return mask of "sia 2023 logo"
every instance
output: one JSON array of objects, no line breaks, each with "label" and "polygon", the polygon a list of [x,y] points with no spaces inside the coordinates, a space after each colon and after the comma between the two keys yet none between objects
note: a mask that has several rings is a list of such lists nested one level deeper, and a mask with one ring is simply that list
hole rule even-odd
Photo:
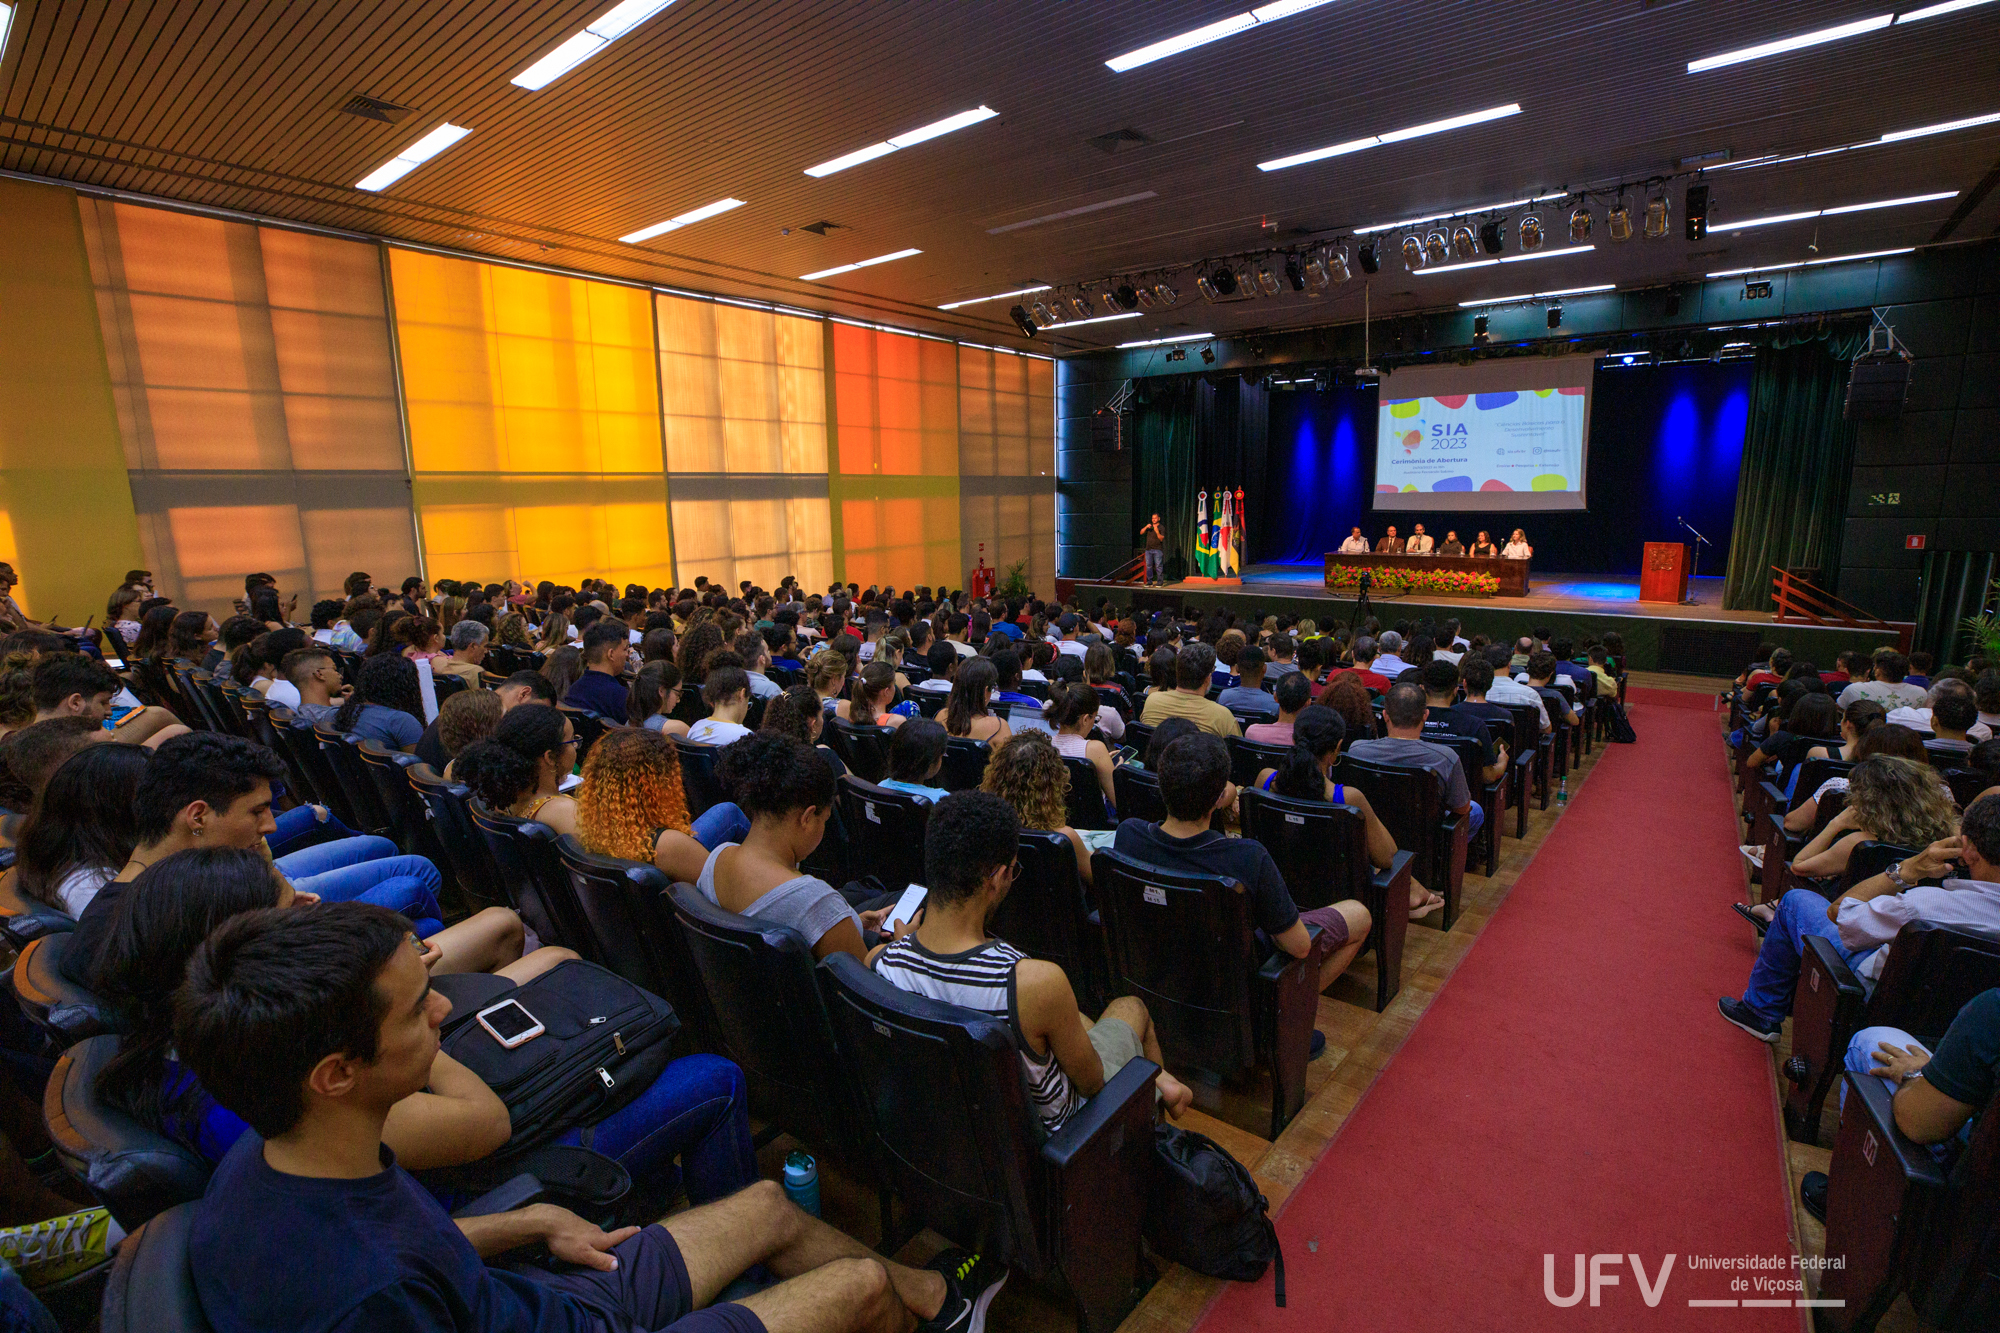
[{"label": "sia 2023 logo", "polygon": [[[1469,433],[1463,423],[1432,423],[1427,429],[1433,448],[1440,450],[1465,450],[1469,448]],[[1420,420],[1414,424],[1414,428],[1400,433],[1399,441],[1406,457],[1413,456],[1424,443],[1426,436],[1425,423]]]}]

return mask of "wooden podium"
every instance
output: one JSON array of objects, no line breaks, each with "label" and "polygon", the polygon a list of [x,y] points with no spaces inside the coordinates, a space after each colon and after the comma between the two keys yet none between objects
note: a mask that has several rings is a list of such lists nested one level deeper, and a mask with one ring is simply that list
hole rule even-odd
[{"label": "wooden podium", "polygon": [[1686,599],[1690,565],[1689,547],[1682,543],[1647,542],[1644,548],[1638,600],[1642,602],[1671,603],[1678,604]]}]

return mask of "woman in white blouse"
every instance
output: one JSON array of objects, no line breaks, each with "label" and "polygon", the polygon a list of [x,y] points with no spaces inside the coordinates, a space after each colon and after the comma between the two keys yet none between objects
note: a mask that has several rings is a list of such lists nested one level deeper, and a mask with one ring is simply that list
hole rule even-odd
[{"label": "woman in white blouse", "polygon": [[1524,531],[1516,527],[1512,533],[1509,540],[1502,549],[1500,558],[1514,560],[1526,560],[1531,558],[1533,553],[1532,547],[1527,543]]}]

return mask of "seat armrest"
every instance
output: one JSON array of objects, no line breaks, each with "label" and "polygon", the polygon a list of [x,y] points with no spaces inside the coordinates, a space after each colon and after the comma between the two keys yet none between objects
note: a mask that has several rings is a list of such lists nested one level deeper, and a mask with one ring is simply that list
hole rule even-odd
[{"label": "seat armrest", "polygon": [[541,1181],[531,1173],[523,1173],[486,1192],[452,1213],[453,1218],[460,1219],[493,1215],[513,1211],[538,1201],[544,1197],[545,1191]]},{"label": "seat armrest", "polygon": [[1282,981],[1286,969],[1296,964],[1310,963],[1316,966],[1323,953],[1317,946],[1323,933],[1320,927],[1307,923],[1307,930],[1310,942],[1308,954],[1302,958],[1296,958],[1280,949],[1275,949],[1262,965],[1257,975],[1259,982],[1276,984]]},{"label": "seat armrest", "polygon": [[1823,936],[1805,936],[1804,942],[1807,951],[1822,968],[1842,995],[1851,995],[1857,999],[1865,999],[1867,987],[1841,956],[1835,943]]},{"label": "seat armrest", "polygon": [[[1146,1094],[1141,1102],[1150,1120],[1151,1096],[1161,1067],[1142,1057],[1130,1061],[1064,1123],[1062,1128],[1042,1145],[1041,1156],[1046,1163],[1059,1169],[1067,1169],[1103,1135],[1112,1128],[1134,1099]],[[1117,1146],[1106,1141],[1107,1150],[1115,1151]]]},{"label": "seat armrest", "polygon": [[1848,1087],[1847,1114],[1851,1115],[1857,1099],[1879,1143],[1888,1147],[1907,1180],[1912,1184],[1941,1189],[1947,1184],[1947,1175],[1927,1146],[1912,1141],[1896,1127],[1893,1109],[1893,1092],[1882,1078],[1848,1071],[1844,1076]]},{"label": "seat armrest", "polygon": [[1043,1230],[1049,1252],[1078,1302],[1083,1333],[1112,1333],[1132,1305],[1138,1282],[1142,1222],[1145,1216],[1154,1155],[1154,1090],[1160,1067],[1140,1057],[1129,1061],[1042,1146],[1039,1160],[1046,1179]]},{"label": "seat armrest", "polygon": [[[1400,885],[1406,901],[1415,853],[1407,850],[1399,850],[1394,854],[1390,868],[1373,871],[1372,880],[1376,898],[1384,905],[1397,901],[1395,891]],[[1375,910],[1372,902],[1369,909]]]}]

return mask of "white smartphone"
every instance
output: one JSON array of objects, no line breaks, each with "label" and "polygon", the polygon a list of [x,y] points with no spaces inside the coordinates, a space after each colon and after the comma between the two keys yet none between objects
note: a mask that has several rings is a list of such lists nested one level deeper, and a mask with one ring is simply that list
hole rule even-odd
[{"label": "white smartphone", "polygon": [[545,1032],[545,1026],[516,1000],[507,999],[479,1011],[475,1016],[477,1022],[505,1049],[515,1049]]},{"label": "white smartphone", "polygon": [[906,889],[884,922],[884,933],[893,933],[899,925],[913,921],[927,893],[925,885],[911,884]]}]

